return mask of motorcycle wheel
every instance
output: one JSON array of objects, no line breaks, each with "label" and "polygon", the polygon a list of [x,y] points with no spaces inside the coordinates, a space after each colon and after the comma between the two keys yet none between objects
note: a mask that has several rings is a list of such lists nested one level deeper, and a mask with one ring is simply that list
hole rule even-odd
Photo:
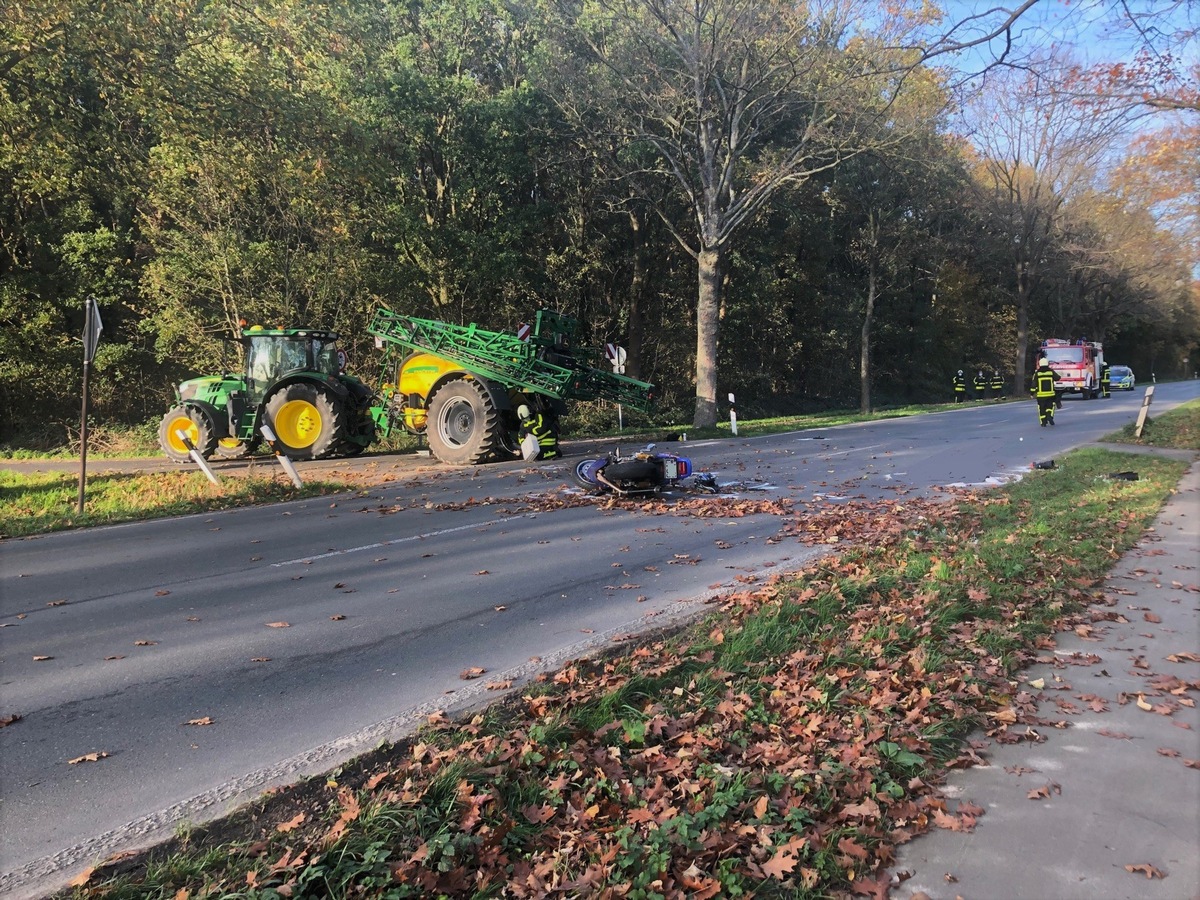
[{"label": "motorcycle wheel", "polygon": [[597,471],[604,467],[610,461],[605,458],[600,459],[583,459],[571,469],[573,479],[579,487],[590,493],[600,494],[606,491],[607,487],[598,482],[596,475]]}]

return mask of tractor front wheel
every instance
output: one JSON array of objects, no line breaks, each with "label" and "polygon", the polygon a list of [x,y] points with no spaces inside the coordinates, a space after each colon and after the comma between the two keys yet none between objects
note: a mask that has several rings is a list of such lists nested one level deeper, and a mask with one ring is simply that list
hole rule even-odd
[{"label": "tractor front wheel", "polygon": [[427,421],[427,436],[431,452],[439,459],[450,464],[476,464],[486,461],[495,454],[503,439],[503,426],[500,414],[487,388],[477,380],[458,379],[441,386],[430,400]]},{"label": "tractor front wheel", "polygon": [[215,451],[217,457],[227,460],[234,460],[243,459],[257,451],[258,442],[245,442],[233,437],[227,437],[218,440]]},{"label": "tractor front wheel", "polygon": [[265,417],[285,454],[291,459],[302,460],[322,458],[333,453],[341,442],[344,428],[344,409],[337,400],[314,384],[301,382],[288,385],[278,390],[268,398],[265,408]]},{"label": "tractor front wheel", "polygon": [[162,419],[158,431],[159,443],[167,457],[176,463],[185,463],[191,460],[189,448],[179,436],[181,431],[203,457],[207,458],[212,455],[217,445],[217,440],[214,435],[214,426],[209,415],[203,410],[196,407],[177,406],[171,409]]}]

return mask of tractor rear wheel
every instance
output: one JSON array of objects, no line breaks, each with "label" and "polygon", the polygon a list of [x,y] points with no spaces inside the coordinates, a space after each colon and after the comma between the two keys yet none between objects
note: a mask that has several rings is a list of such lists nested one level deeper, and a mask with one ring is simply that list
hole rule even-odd
[{"label": "tractor rear wheel", "polygon": [[483,462],[493,456],[501,443],[504,431],[500,414],[487,388],[477,380],[457,379],[442,386],[430,400],[427,421],[427,436],[432,453],[440,460],[453,464],[474,464]]},{"label": "tractor rear wheel", "polygon": [[311,383],[300,382],[288,385],[278,390],[267,399],[265,407],[266,422],[274,432],[282,450],[291,459],[302,460],[323,458],[333,453],[341,442],[344,429],[345,414],[343,406],[326,391]]},{"label": "tractor rear wheel", "polygon": [[212,455],[217,445],[214,426],[208,413],[197,407],[178,406],[171,409],[161,420],[158,433],[160,445],[167,457],[176,463],[186,463],[191,461],[190,450],[179,436],[178,432],[183,432],[203,457],[207,458]]}]

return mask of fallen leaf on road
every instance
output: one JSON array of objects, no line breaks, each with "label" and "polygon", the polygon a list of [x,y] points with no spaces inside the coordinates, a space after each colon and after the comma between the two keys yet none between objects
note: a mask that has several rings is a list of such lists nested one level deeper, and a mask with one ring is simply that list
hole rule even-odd
[{"label": "fallen leaf on road", "polygon": [[271,661],[271,658],[267,657],[255,657],[250,660],[252,662],[266,662]]},{"label": "fallen leaf on road", "polygon": [[206,726],[214,724],[214,721],[209,716],[186,721],[184,724],[190,726]]},{"label": "fallen leaf on road", "polygon": [[166,596],[172,593],[168,590],[159,590],[155,592],[155,596]]},{"label": "fallen leaf on road", "polygon": [[1145,621],[1152,623],[1161,623],[1161,617],[1156,614],[1152,612],[1145,612],[1143,617]]},{"label": "fallen leaf on road", "polygon": [[267,627],[276,628],[285,628],[290,627],[290,623],[283,621],[267,623]]},{"label": "fallen leaf on road", "polygon": [[126,657],[123,655],[113,655],[111,656],[106,656],[104,661],[112,661],[124,659]]},{"label": "fallen leaf on road", "polygon": [[1130,864],[1124,866],[1125,870],[1131,873],[1136,873],[1140,872],[1145,874],[1147,878],[1156,878],[1161,879],[1165,878],[1165,874],[1160,870],[1148,863]]},{"label": "fallen leaf on road", "polygon": [[1061,786],[1054,782],[1050,782],[1041,787],[1034,789],[1027,794],[1028,799],[1037,799],[1048,798],[1053,794],[1061,794]]},{"label": "fallen leaf on road", "polygon": [[464,680],[468,680],[480,677],[481,675],[485,674],[486,669],[479,667],[471,667],[462,671],[459,677]]},{"label": "fallen leaf on road", "polygon": [[343,614],[335,614],[330,616],[331,621],[341,621],[346,619],[346,616]]},{"label": "fallen leaf on road", "polygon": [[106,758],[111,754],[105,751],[99,751],[86,754],[68,761],[68,765],[74,765],[86,762],[91,762]]},{"label": "fallen leaf on road", "polygon": [[139,640],[134,642],[134,646],[153,646],[157,644],[157,641]]},{"label": "fallen leaf on road", "polygon": [[55,657],[43,655],[38,656],[33,656],[33,661],[46,661],[51,660]]},{"label": "fallen leaf on road", "polygon": [[1107,729],[1101,729],[1096,732],[1102,736],[1118,739],[1131,739],[1133,735],[1121,732],[1114,732]]},{"label": "fallen leaf on road", "polygon": [[15,715],[0,716],[0,727],[5,727],[21,720],[22,716],[14,714]]},{"label": "fallen leaf on road", "polygon": [[1153,710],[1153,706],[1144,700],[1144,695],[1139,693],[1136,704],[1141,709],[1147,711]]},{"label": "fallen leaf on road", "polygon": [[1181,755],[1179,751],[1169,748],[1160,747],[1156,749],[1158,754],[1167,757],[1173,758],[1178,757]]},{"label": "fallen leaf on road", "polygon": [[64,599],[47,602],[47,607],[57,607],[68,603],[68,601]]},{"label": "fallen leaf on road", "polygon": [[490,574],[489,570],[483,569],[485,570],[480,570],[475,573],[477,576],[488,575]]}]

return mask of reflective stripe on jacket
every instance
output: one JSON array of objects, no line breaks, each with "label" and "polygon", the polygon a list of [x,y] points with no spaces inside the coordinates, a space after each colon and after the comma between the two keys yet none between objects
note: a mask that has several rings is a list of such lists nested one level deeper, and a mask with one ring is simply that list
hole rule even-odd
[{"label": "reflective stripe on jacket", "polygon": [[532,433],[542,448],[550,448],[555,446],[557,442],[556,436],[543,414],[537,413],[520,422],[521,434]]},{"label": "reflective stripe on jacket", "polygon": [[1035,383],[1034,388],[1035,397],[1041,398],[1054,397],[1056,394],[1055,387],[1055,383],[1058,379],[1058,375],[1052,369],[1046,368],[1040,368],[1035,371],[1034,376]]}]

